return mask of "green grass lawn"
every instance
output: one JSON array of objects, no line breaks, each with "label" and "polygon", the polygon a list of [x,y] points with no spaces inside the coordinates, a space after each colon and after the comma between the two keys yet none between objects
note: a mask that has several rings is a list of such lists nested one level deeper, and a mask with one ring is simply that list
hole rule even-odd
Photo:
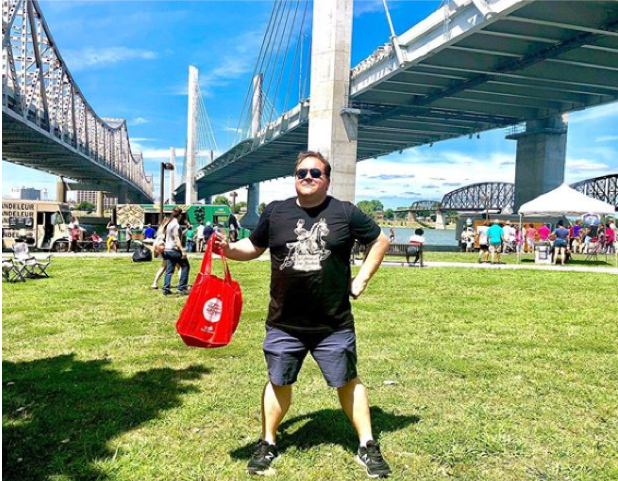
[{"label": "green grass lawn", "polygon": [[[609,274],[521,270],[419,269],[390,268],[379,271],[365,295],[354,303],[361,375],[370,390],[374,428],[397,480],[462,480],[477,481],[554,480],[601,481],[618,479],[618,326],[616,310],[616,277]],[[252,447],[260,432],[259,400],[266,377],[261,348],[268,295],[268,262],[230,265],[245,294],[242,322],[230,347],[214,350],[186,348],[173,327],[185,298],[163,298],[160,292],[147,289],[158,264],[132,264],[128,258],[56,258],[49,271],[53,278],[3,286],[3,480],[50,480],[185,481],[249,479],[244,470]],[[367,476],[354,461],[355,434],[338,406],[335,391],[326,387],[313,360],[307,359],[278,442],[283,455],[275,464],[278,480],[360,480]],[[194,260],[192,278],[200,264]]]}]

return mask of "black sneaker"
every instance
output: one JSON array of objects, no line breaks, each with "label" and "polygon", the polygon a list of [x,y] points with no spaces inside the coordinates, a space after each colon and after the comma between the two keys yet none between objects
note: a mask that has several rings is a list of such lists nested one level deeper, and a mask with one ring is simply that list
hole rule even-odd
[{"label": "black sneaker", "polygon": [[356,459],[358,463],[365,467],[369,477],[374,478],[386,478],[390,476],[391,470],[388,464],[382,456],[378,443],[372,440],[373,441],[368,441],[366,447],[359,446],[358,453]]},{"label": "black sneaker", "polygon": [[272,461],[278,456],[278,452],[276,446],[262,440],[259,440],[251,459],[249,462],[247,467],[249,474],[256,475],[265,475],[269,472]]}]

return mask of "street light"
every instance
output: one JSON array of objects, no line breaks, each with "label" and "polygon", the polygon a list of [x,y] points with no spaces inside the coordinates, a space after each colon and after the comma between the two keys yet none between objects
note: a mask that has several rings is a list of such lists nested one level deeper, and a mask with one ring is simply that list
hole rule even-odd
[{"label": "street light", "polygon": [[235,212],[235,206],[236,198],[238,195],[238,193],[234,191],[229,194],[232,199],[232,214],[236,213]]},{"label": "street light", "polygon": [[164,195],[165,172],[167,170],[174,171],[174,164],[167,162],[161,162],[160,179],[161,179],[160,184],[160,202],[159,221],[159,225],[161,225],[163,221],[164,215],[164,199],[165,193]]}]

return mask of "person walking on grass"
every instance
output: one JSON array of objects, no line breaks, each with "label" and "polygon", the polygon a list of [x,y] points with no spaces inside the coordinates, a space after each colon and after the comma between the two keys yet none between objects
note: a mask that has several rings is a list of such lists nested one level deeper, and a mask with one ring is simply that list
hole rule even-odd
[{"label": "person walking on grass", "polygon": [[[331,165],[319,152],[304,152],[299,155],[295,168],[295,185],[297,197],[269,204],[261,215],[258,225],[249,238],[230,244],[223,231],[216,234],[215,249],[222,249],[229,259],[241,261],[256,259],[269,247],[271,258],[271,298],[266,324],[266,335],[263,346],[269,377],[262,394],[262,435],[248,464],[249,474],[263,475],[272,473],[271,463],[279,455],[276,443],[276,432],[291,404],[292,385],[296,380],[305,357],[309,351],[317,362],[328,385],[337,389],[340,404],[356,430],[360,441],[357,459],[371,477],[388,477],[391,471],[373,436],[366,388],[357,374],[356,339],[350,297],[356,299],[364,292],[370,279],[377,270],[389,245],[389,241],[375,222],[351,203],[341,201],[327,195],[330,182]],[[352,280],[349,259],[355,239],[368,246],[365,260],[356,277]]]},{"label": "person walking on grass", "polygon": [[[504,240],[504,232],[497,219],[494,219],[491,227],[487,231],[487,235],[489,242],[489,251],[491,255],[491,264],[501,264],[501,253],[502,247]],[[495,260],[497,254],[497,262]]]},{"label": "person walking on grass", "polygon": [[488,240],[487,232],[489,228],[489,224],[486,219],[483,224],[477,227],[477,237],[479,246],[478,263],[488,262],[489,255],[489,251]]},{"label": "person walking on grass", "polygon": [[164,250],[162,254],[163,259],[167,261],[163,290],[164,295],[171,295],[171,279],[177,265],[180,265],[180,277],[178,285],[178,294],[184,295],[188,295],[188,280],[190,265],[187,259],[187,255],[182,246],[179,219],[183,210],[177,207],[172,211],[171,218],[165,228],[165,239]]}]

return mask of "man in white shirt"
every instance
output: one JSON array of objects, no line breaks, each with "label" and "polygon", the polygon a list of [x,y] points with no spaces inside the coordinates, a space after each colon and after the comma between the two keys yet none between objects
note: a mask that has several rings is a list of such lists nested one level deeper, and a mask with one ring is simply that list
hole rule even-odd
[{"label": "man in white shirt", "polygon": [[515,252],[515,247],[516,233],[515,229],[511,224],[511,222],[507,220],[503,228],[504,238],[504,243],[503,252]]},{"label": "man in white shirt", "polygon": [[204,242],[204,231],[205,227],[203,223],[203,221],[200,221],[199,225],[196,231],[197,247],[197,252],[203,252]]},{"label": "man in white shirt", "polygon": [[487,232],[489,228],[489,222],[486,220],[483,225],[477,227],[477,237],[479,244],[479,252],[478,263],[488,262],[489,256],[489,248],[488,241]]}]

